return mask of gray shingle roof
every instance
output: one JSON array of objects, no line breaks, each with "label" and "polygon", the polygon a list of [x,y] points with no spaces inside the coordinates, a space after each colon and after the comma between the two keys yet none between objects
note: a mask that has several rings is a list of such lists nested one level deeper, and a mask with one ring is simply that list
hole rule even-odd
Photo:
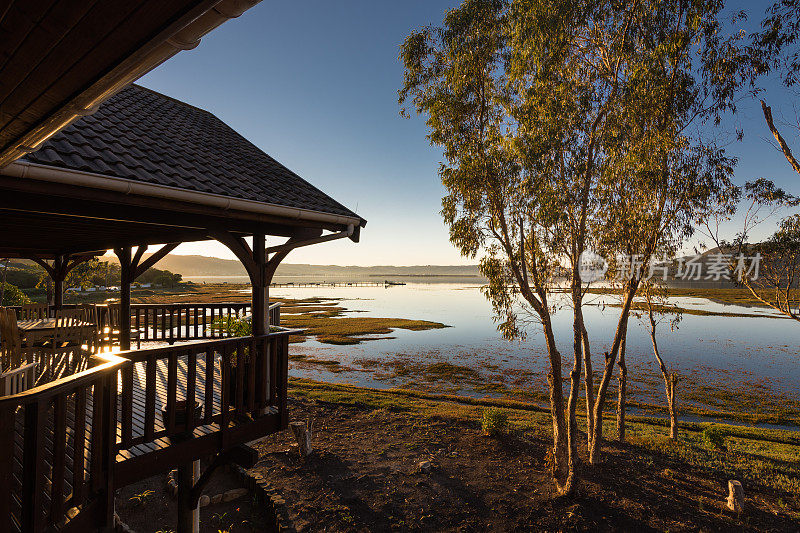
[{"label": "gray shingle roof", "polygon": [[296,208],[354,217],[358,216],[263,152],[211,113],[137,85],[131,85],[106,101],[94,114],[80,119],[51,138],[37,151],[27,155],[24,160],[34,163],[95,173],[173,187]]}]

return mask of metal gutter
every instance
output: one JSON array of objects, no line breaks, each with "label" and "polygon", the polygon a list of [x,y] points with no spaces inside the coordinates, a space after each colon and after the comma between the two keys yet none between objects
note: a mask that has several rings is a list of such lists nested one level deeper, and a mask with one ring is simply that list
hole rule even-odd
[{"label": "metal gutter", "polygon": [[[234,210],[267,215],[296,220],[302,220],[347,226],[349,229],[367,224],[359,218],[321,212],[307,209],[290,207],[244,199],[240,199],[222,195],[191,190],[105,175],[55,167],[24,161],[16,161],[0,170],[0,174],[22,179],[31,179],[112,191],[128,195],[147,196],[220,208],[224,210]],[[347,237],[352,237],[354,231],[350,231]]]}]

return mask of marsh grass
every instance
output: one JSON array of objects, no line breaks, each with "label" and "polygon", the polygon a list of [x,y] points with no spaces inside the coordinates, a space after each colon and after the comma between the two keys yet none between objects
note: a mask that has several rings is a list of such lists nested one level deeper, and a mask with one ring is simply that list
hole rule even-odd
[{"label": "marsh grass", "polygon": [[[735,478],[749,484],[786,493],[781,498],[794,499],[800,492],[800,464],[796,461],[800,453],[800,434],[789,430],[767,429],[708,423],[681,423],[679,440],[675,442],[668,438],[669,420],[639,416],[628,416],[628,445],[639,452],[646,467],[659,468],[654,473],[674,472],[687,465],[701,469],[721,483],[725,480]],[[374,389],[319,382],[313,380],[290,378],[290,394],[322,401],[404,413],[408,416],[453,419],[475,424],[476,429],[480,428],[486,408],[500,409],[507,415],[508,427],[532,438],[548,439],[552,431],[552,421],[548,410],[532,404],[510,400],[485,398],[481,399],[401,389]],[[703,432],[712,425],[725,434],[726,451],[711,449],[703,443]],[[615,420],[612,413],[603,417],[604,434],[614,436]],[[579,429],[585,432],[585,419],[579,415]]]}]

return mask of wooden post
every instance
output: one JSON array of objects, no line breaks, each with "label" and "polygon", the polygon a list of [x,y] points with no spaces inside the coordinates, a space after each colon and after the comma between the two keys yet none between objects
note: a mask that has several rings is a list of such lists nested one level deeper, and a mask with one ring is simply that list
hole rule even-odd
[{"label": "wooden post", "polygon": [[255,264],[255,269],[251,276],[252,292],[252,325],[253,335],[263,335],[269,331],[268,317],[266,300],[268,296],[265,284],[265,267],[266,263],[265,240],[265,235],[256,233],[253,237],[253,257]]},{"label": "wooden post", "polygon": [[120,286],[120,347],[122,351],[130,349],[130,330],[131,326],[130,319],[131,309],[130,305],[131,285],[133,279],[131,246],[124,247],[115,249],[115,253],[119,259],[121,275]]},{"label": "wooden post", "polygon": [[52,273],[50,273],[54,285],[54,289],[52,306],[56,309],[62,309],[63,305],[63,296],[64,288],[63,284],[67,273],[66,268],[68,261],[68,256],[58,255],[54,261]]},{"label": "wooden post", "polygon": [[199,460],[179,465],[178,470],[178,520],[177,529],[178,533],[199,533],[199,500],[192,501],[193,488],[199,477]]}]

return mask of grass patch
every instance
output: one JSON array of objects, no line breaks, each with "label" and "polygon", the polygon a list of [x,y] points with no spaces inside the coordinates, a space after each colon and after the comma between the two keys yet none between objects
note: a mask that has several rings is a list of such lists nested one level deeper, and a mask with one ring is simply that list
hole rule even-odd
[{"label": "grass patch", "polygon": [[282,318],[281,325],[291,328],[304,329],[303,335],[316,337],[319,342],[330,344],[343,345],[357,344],[365,340],[369,340],[368,335],[385,335],[396,329],[402,329],[416,331],[445,328],[445,324],[423,320],[416,320],[396,318],[326,316],[326,314],[315,313],[308,315],[290,315]]},{"label": "grass patch", "polygon": [[[687,464],[700,468],[721,479],[737,479],[766,488],[787,493],[786,498],[794,498],[800,491],[800,464],[796,461],[800,451],[800,433],[786,430],[764,429],[718,424],[681,422],[680,427],[680,439],[676,443],[668,438],[669,420],[638,416],[628,416],[629,442],[646,453],[660,456],[663,460]],[[443,417],[466,421],[479,425],[486,408],[501,408],[506,415],[510,429],[548,439],[552,431],[552,421],[548,409],[518,401],[486,398],[481,399],[401,389],[375,389],[319,382],[306,379],[290,378],[290,394],[306,397],[319,401],[362,406],[366,408],[384,409],[426,417]],[[725,435],[726,451],[711,449],[703,443],[703,432],[711,426]],[[615,435],[615,417],[610,413],[603,417],[604,435]],[[579,428],[585,431],[585,418],[578,416]],[[675,467],[665,463],[667,469]]]}]

